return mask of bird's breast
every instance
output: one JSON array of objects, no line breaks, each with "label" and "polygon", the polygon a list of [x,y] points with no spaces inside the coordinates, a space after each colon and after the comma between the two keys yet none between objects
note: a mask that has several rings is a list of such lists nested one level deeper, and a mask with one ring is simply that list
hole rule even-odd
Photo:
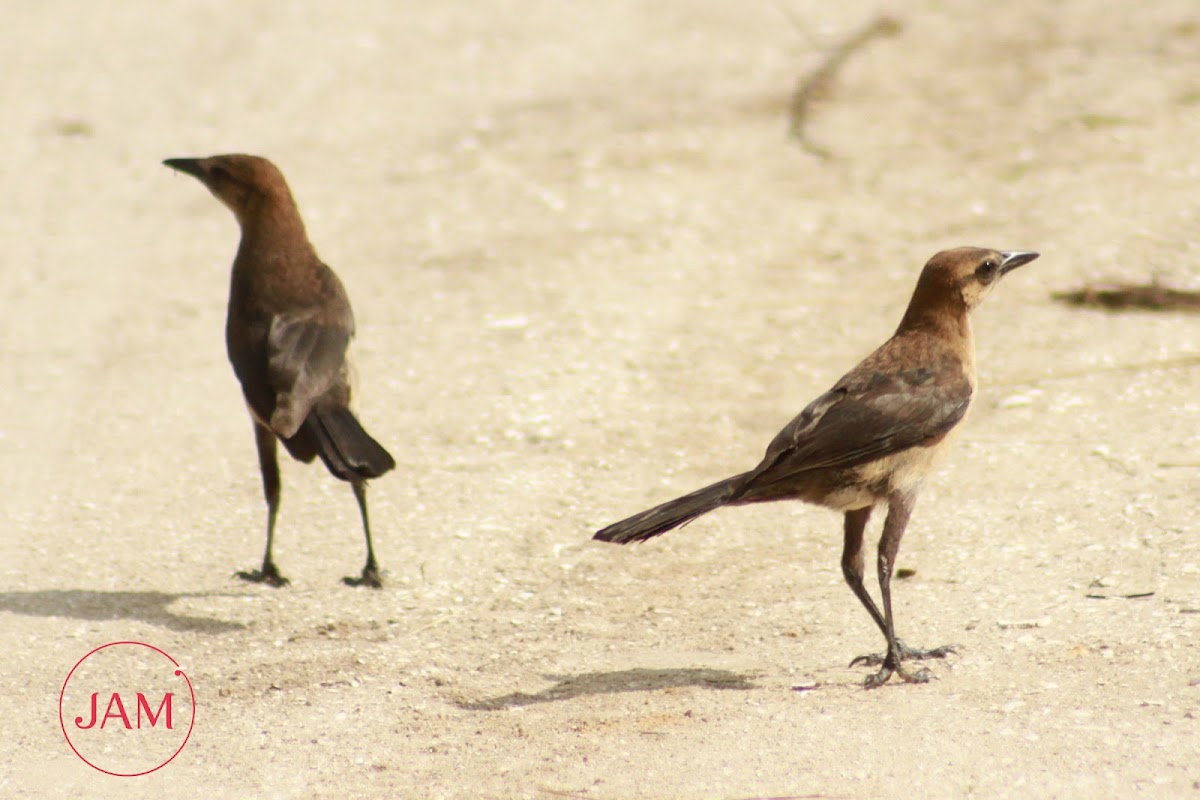
[{"label": "bird's breast", "polygon": [[859,478],[865,486],[872,487],[874,496],[879,500],[894,493],[910,494],[919,490],[925,479],[935,471],[951,447],[958,434],[958,425],[927,444],[911,447],[859,467]]}]

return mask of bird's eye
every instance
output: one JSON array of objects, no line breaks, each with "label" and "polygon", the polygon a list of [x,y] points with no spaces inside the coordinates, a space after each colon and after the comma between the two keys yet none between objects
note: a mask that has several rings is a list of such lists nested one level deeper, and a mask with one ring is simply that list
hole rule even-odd
[{"label": "bird's eye", "polygon": [[221,180],[226,180],[230,178],[228,171],[222,166],[218,165],[212,167],[209,174],[214,178]]},{"label": "bird's eye", "polygon": [[990,283],[996,276],[999,269],[999,262],[989,259],[980,264],[976,270],[976,276],[982,283]]}]

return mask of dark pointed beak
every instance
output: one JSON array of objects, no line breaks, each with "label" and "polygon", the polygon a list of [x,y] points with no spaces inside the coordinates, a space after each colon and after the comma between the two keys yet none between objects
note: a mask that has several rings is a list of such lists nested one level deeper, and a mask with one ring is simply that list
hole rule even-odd
[{"label": "dark pointed beak", "polygon": [[1000,274],[1003,275],[1014,269],[1032,261],[1038,258],[1040,254],[1032,251],[1001,251],[1002,260],[1000,267]]},{"label": "dark pointed beak", "polygon": [[205,175],[202,163],[202,159],[194,158],[172,158],[162,161],[163,164],[175,170],[203,180]]}]

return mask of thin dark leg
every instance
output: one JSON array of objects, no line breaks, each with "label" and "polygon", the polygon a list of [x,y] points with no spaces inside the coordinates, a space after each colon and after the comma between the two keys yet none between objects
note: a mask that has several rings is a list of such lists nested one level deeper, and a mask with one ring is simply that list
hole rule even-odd
[{"label": "thin dark leg", "polygon": [[286,585],[289,580],[280,574],[273,560],[272,551],[275,527],[281,496],[281,485],[277,457],[277,438],[271,430],[255,420],[254,427],[265,498],[268,506],[268,518],[266,544],[262,567],[260,571],[238,571],[237,577],[254,582],[262,582],[278,587]]},{"label": "thin dark leg", "polygon": [[347,577],[342,579],[347,585],[356,586],[367,586],[373,588],[382,588],[382,582],[372,545],[366,496],[366,481],[354,481],[352,486],[356,500],[358,504],[363,525],[367,550],[367,559],[360,578]]},{"label": "thin dark leg", "polygon": [[841,565],[845,580],[882,632],[887,636],[887,630],[884,618],[873,600],[864,586],[864,566],[863,545],[865,529],[874,507],[867,507],[846,512],[844,520],[844,546]]},{"label": "thin dark leg", "polygon": [[915,497],[897,493],[889,497],[889,509],[878,549],[878,574],[884,610],[884,632],[887,643],[887,652],[882,656],[856,658],[854,663],[881,664],[879,672],[867,678],[864,684],[866,688],[874,688],[883,685],[894,672],[907,682],[923,683],[930,679],[930,673],[923,669],[911,674],[902,668],[901,661],[908,659],[941,658],[954,651],[952,645],[923,651],[909,648],[895,636],[890,584],[900,544],[913,508]]}]

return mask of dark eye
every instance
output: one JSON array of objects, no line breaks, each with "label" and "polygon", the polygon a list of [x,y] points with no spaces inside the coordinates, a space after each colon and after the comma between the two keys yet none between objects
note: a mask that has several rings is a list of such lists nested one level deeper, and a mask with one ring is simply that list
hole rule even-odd
[{"label": "dark eye", "polygon": [[211,167],[210,174],[211,176],[219,180],[228,180],[230,176],[227,170],[223,166],[218,165]]},{"label": "dark eye", "polygon": [[999,268],[999,262],[989,259],[980,264],[977,268],[975,274],[979,281],[986,284],[991,282],[997,275]]}]

